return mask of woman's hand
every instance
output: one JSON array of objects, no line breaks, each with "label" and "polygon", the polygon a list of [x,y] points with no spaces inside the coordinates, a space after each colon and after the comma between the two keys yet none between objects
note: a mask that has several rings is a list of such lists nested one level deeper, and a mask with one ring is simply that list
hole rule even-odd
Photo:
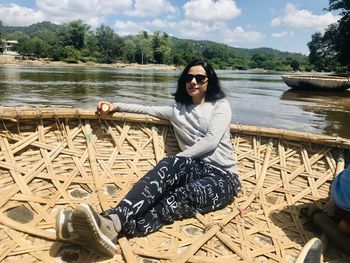
[{"label": "woman's hand", "polygon": [[104,114],[108,114],[114,111],[115,109],[114,105],[112,103],[105,101],[99,101],[97,107],[97,111],[98,113],[103,115]]}]

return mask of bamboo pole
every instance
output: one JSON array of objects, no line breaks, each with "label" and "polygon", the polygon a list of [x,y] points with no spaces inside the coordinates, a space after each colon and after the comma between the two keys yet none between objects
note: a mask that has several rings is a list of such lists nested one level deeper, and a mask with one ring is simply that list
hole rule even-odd
[{"label": "bamboo pole", "polygon": [[[30,107],[0,107],[0,120],[10,120],[15,122],[17,121],[35,119],[65,118],[100,119],[122,121],[129,121],[142,123],[163,124],[168,124],[168,121],[153,116],[133,113],[118,112],[106,115],[98,115],[94,109],[86,109],[55,107],[42,107],[38,108]],[[300,142],[321,143],[328,146],[350,149],[350,139],[340,137],[336,137],[305,132],[282,129],[245,125],[237,123],[232,123],[230,127],[232,133],[238,133],[251,135],[264,136],[280,139],[292,140]]]}]

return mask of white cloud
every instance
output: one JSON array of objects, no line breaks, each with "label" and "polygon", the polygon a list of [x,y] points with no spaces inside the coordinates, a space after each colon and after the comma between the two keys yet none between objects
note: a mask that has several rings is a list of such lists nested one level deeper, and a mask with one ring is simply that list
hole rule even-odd
[{"label": "white cloud", "polygon": [[31,25],[31,24],[44,21],[45,17],[43,13],[39,11],[35,11],[32,9],[24,7],[19,6],[15,4],[12,4],[9,6],[0,5],[0,15],[1,19],[5,25],[16,26],[24,26]]},{"label": "white cloud", "polygon": [[129,35],[134,35],[138,33],[143,30],[149,31],[141,24],[130,21],[125,21],[117,20],[114,25],[115,28],[117,33],[122,36]]},{"label": "white cloud", "polygon": [[124,13],[130,16],[145,17],[154,17],[159,16],[165,14],[174,14],[177,12],[177,8],[172,5],[171,4],[168,0],[135,0],[134,8],[131,12],[130,10]]},{"label": "white cloud", "polygon": [[[184,18],[178,20],[178,10],[172,5],[170,0],[63,0],[59,1],[55,0],[36,0],[37,7],[32,9],[15,5],[4,6],[0,5],[0,16],[6,25],[28,25],[46,20],[53,22],[60,23],[68,22],[73,20],[80,19],[92,26],[98,26],[102,23],[106,23],[107,19],[119,14],[126,14],[139,16],[128,20],[117,18],[113,25],[116,32],[120,35],[133,35],[145,30],[149,32],[160,30],[181,38],[185,38],[203,40],[211,40],[217,42],[222,42],[231,45],[261,42],[265,35],[256,31],[241,27],[230,28],[228,24],[229,20],[239,15],[241,11],[236,5],[235,0],[187,0],[187,3],[183,5],[183,10],[185,11]],[[141,20],[137,18],[146,16],[150,17],[157,16],[148,20]]]},{"label": "white cloud", "polygon": [[173,32],[173,35],[184,38],[204,40],[211,40],[217,42],[223,42],[230,45],[234,45],[240,43],[254,43],[261,42],[266,36],[260,32],[247,30],[241,27],[237,27],[233,29],[228,28],[227,24],[223,22],[211,23],[210,24],[202,21],[182,20],[178,22],[169,21],[161,20],[154,21],[144,23],[148,26],[156,26],[158,25],[167,32]]},{"label": "white cloud", "polygon": [[37,9],[32,9],[12,4],[9,6],[0,6],[0,16],[5,24],[23,26],[29,25],[46,20],[56,23],[62,23],[78,19],[81,19],[92,26],[97,26],[106,21],[107,16],[124,12],[131,8],[133,0],[70,0],[56,1],[58,0],[36,0]]},{"label": "white cloud", "polygon": [[281,31],[283,32],[272,33],[272,37],[277,38],[293,37],[294,37],[295,33],[294,31]]},{"label": "white cloud", "polygon": [[285,8],[285,12],[284,16],[278,17],[273,19],[270,24],[273,26],[277,26],[282,25],[294,28],[312,28],[316,30],[324,30],[329,24],[334,23],[341,17],[331,14],[333,13],[328,12],[324,14],[320,15],[315,15],[311,12],[307,10],[299,10],[292,4],[288,3]]},{"label": "white cloud", "polygon": [[235,1],[231,0],[216,0],[218,1],[210,0],[191,0],[186,3],[183,7],[185,13],[185,17],[189,20],[206,21],[216,22],[217,21],[227,21],[232,19],[240,15],[241,11],[236,5]]},{"label": "white cloud", "polygon": [[118,13],[124,12],[130,8],[132,4],[132,0],[120,0],[116,1],[112,0],[71,0],[67,1],[47,0],[37,0],[36,2],[38,7],[41,11],[45,12],[50,21],[58,22],[58,23],[70,21],[78,19],[82,19],[87,23],[93,26],[97,26],[104,22],[105,22],[107,15],[114,15]]},{"label": "white cloud", "polygon": [[183,20],[177,23],[171,24],[172,29],[176,30],[181,37],[183,37],[193,39],[205,39],[212,30],[213,30],[212,27],[205,23],[199,21]]},{"label": "white cloud", "polygon": [[247,31],[243,28],[239,26],[232,30],[229,29],[225,30],[224,35],[224,42],[228,44],[233,45],[240,43],[254,43],[261,42],[265,37],[265,35],[259,32],[255,31]]},{"label": "white cloud", "polygon": [[53,0],[37,0],[36,3],[39,9],[48,14],[59,17],[64,16],[69,14],[80,15],[84,16],[91,15],[97,16],[104,15],[109,15],[119,13],[128,10],[132,4],[132,0],[117,0],[119,1],[111,0],[68,0],[61,1]]},{"label": "white cloud", "polygon": [[169,23],[166,21],[158,19],[156,19],[154,20],[149,23],[146,24],[148,24],[155,27],[160,29],[163,28],[167,28],[169,27]]}]

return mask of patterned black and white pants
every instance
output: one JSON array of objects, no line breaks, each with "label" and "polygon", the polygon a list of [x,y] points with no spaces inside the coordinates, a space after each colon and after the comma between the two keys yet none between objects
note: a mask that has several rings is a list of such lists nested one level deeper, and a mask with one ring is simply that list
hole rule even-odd
[{"label": "patterned black and white pants", "polygon": [[103,214],[107,215],[114,214],[118,215],[122,225],[122,231],[127,237],[138,236],[142,236],[160,229],[163,225],[172,223],[178,219],[193,217],[197,212],[204,213],[219,209],[224,207],[231,202],[234,196],[240,191],[241,186],[236,174],[206,163],[197,159],[183,157],[169,156],[161,160],[157,165],[138,181],[119,204],[117,207],[107,210]]}]

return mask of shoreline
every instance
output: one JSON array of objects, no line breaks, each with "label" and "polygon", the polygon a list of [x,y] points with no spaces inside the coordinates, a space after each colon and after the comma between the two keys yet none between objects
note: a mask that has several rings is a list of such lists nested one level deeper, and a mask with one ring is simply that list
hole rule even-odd
[{"label": "shoreline", "polygon": [[128,63],[118,62],[111,64],[97,63],[93,62],[89,62],[83,63],[84,62],[74,63],[68,63],[61,61],[51,61],[42,59],[34,60],[19,60],[12,56],[0,55],[0,66],[35,66],[40,67],[44,66],[57,67],[82,67],[80,66],[87,67],[106,67],[115,68],[138,69],[162,70],[178,70],[177,66],[172,65],[158,64],[146,64]]}]

